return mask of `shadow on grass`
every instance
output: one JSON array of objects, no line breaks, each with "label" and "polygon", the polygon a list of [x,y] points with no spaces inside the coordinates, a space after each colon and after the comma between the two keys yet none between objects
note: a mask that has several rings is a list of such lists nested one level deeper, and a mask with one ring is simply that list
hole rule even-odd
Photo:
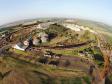
[{"label": "shadow on grass", "polygon": [[100,54],[94,54],[94,56],[95,60],[102,61],[103,63],[104,59]]}]

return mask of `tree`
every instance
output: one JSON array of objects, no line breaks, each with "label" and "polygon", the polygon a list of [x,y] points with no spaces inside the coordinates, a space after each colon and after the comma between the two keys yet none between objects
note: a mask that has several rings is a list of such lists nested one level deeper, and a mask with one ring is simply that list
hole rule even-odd
[{"label": "tree", "polygon": [[42,58],[38,58],[40,59],[38,60],[41,64],[42,63],[46,64],[48,62],[48,58],[46,57]]}]

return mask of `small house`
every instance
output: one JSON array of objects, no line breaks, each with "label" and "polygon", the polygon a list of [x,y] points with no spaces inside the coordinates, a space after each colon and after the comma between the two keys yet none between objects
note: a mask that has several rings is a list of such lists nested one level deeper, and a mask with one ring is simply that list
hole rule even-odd
[{"label": "small house", "polygon": [[37,46],[38,45],[39,45],[41,41],[40,38],[38,38],[34,37],[33,40],[33,45]]},{"label": "small house", "polygon": [[39,35],[40,38],[42,43],[44,43],[48,41],[48,34],[47,34],[44,32],[40,32]]},{"label": "small house", "polygon": [[16,49],[24,51],[28,48],[28,45],[24,45],[24,43],[20,42],[13,46],[14,49]]},{"label": "small house", "polygon": [[24,45],[28,45],[29,47],[29,41],[27,39],[25,42],[24,40]]}]

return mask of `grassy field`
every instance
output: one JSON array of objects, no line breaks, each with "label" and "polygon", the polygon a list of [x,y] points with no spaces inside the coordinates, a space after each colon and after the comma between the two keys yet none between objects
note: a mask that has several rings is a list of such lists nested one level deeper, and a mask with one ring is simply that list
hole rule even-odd
[{"label": "grassy field", "polygon": [[65,55],[74,56],[78,55],[78,52],[74,50],[66,50],[62,49],[64,50],[50,50],[53,52],[59,54]]},{"label": "grassy field", "polygon": [[[10,49],[11,52],[14,52],[14,54],[20,56],[21,59],[15,58],[13,56],[5,57],[0,57],[0,84],[14,84],[12,83],[21,84],[91,84],[91,79],[86,73],[81,70],[77,68],[72,69],[64,68],[46,64],[41,64],[36,60],[34,60],[38,54],[34,56],[34,54],[30,52]],[[87,31],[84,33],[83,34],[72,31],[62,26],[57,24],[52,24],[54,25],[50,25],[50,26],[48,29],[44,30],[43,31],[50,35],[51,35],[52,39],[48,39],[50,40],[44,44],[40,44],[43,46],[43,45],[52,46],[56,46],[59,44],[57,43],[75,44],[83,42],[87,42],[89,40],[94,40],[95,42],[96,38],[95,35]],[[94,30],[99,32],[100,33],[104,34],[106,38],[109,43],[112,43],[112,32],[111,27],[106,25],[94,22],[82,20],[83,21],[78,20],[77,19],[75,23],[81,25],[89,27]],[[89,44],[88,42],[88,44],[83,46],[74,48],[66,49],[49,49],[53,52],[57,54],[67,55],[70,56],[78,56],[79,58],[79,51],[83,51],[91,47],[91,43]],[[97,49],[93,49],[92,55],[93,54],[95,58],[94,60],[97,65],[102,66],[103,66],[104,59],[103,58],[101,52]],[[17,32],[13,34],[13,41],[18,41],[18,40],[22,33],[23,35],[24,33],[24,39],[29,36],[29,33],[33,31],[30,30],[29,32],[29,29],[25,29],[23,30],[17,31]],[[9,31],[11,32],[15,30],[11,29],[2,29],[1,28],[0,33],[8,30]],[[89,66],[79,61],[74,63],[76,64],[75,65],[81,64],[87,67]],[[33,57],[33,60],[27,60],[27,56]],[[97,46],[96,42],[95,44],[94,42],[93,45]],[[35,61],[35,63],[34,63],[30,61]],[[112,79],[111,75],[110,78],[111,79]],[[44,48],[43,50],[45,50]],[[91,53],[90,51],[89,53]],[[81,68],[80,66],[79,68]],[[52,36],[53,35],[55,36]]]},{"label": "grassy field", "polygon": [[[18,60],[14,58],[8,57],[2,57],[4,58],[0,58],[1,65],[0,66],[0,83],[5,84],[13,84],[14,81],[17,84],[83,84],[85,82],[86,84],[90,84],[90,80],[88,76],[83,72],[78,70],[68,70],[63,68],[59,68],[47,65],[39,64],[35,65],[30,63],[28,63],[24,61]],[[8,75],[5,75],[6,74]]]}]

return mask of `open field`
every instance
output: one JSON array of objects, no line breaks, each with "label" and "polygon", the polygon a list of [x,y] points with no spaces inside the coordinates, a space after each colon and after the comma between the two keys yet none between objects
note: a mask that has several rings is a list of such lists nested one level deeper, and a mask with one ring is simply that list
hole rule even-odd
[{"label": "open field", "polygon": [[[111,44],[112,42],[112,36],[111,31],[112,33],[111,27],[106,25],[94,22],[82,20],[82,22],[78,19],[73,21],[73,23],[78,25],[82,25],[89,28],[98,33],[92,33],[88,30],[82,30],[79,32],[71,30],[58,23],[59,22],[52,24],[46,26],[49,28],[43,29],[38,29],[37,26],[39,25],[30,25],[24,26],[20,25],[14,28],[8,29],[4,29],[0,30],[1,34],[7,31],[10,33],[5,36],[6,37],[1,37],[0,44],[0,55],[4,57],[0,57],[0,83],[5,84],[57,84],[91,84],[91,81],[93,81],[94,77],[97,82],[99,78],[100,79],[98,71],[103,69],[104,68],[105,70],[105,59],[100,48],[98,44],[99,44],[97,37],[99,34],[104,35],[105,38],[104,42],[107,43]],[[21,42],[21,44],[26,45],[24,42],[28,43],[28,47],[23,51],[16,49],[12,49],[12,45],[19,43],[17,42]],[[37,45],[32,44],[35,38],[37,42]],[[20,45],[21,46],[17,45],[21,48],[23,47]],[[111,80],[111,75],[109,75],[109,76]],[[46,42],[43,42],[43,38],[44,40]],[[102,44],[103,46],[103,41]]]}]

